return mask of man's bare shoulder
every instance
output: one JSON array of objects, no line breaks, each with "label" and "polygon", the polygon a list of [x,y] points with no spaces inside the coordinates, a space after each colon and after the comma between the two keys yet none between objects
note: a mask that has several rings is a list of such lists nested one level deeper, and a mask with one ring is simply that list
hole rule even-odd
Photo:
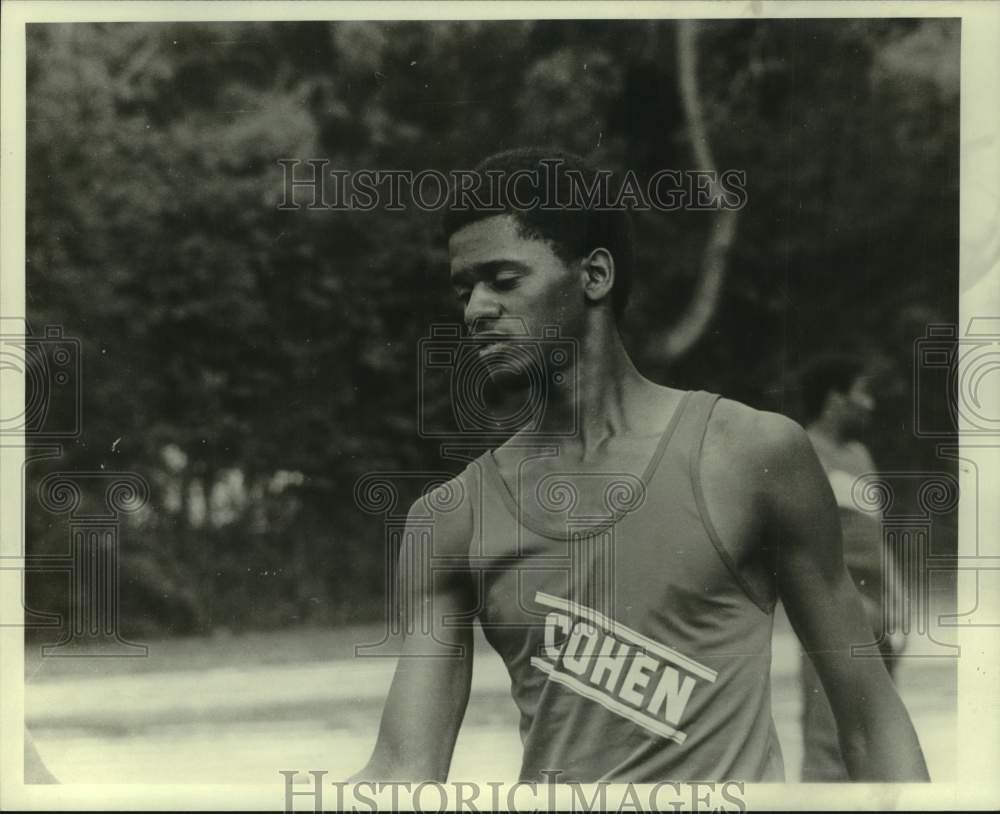
[{"label": "man's bare shoulder", "polygon": [[805,462],[813,462],[815,454],[806,431],[798,422],[781,414],[757,409],[729,398],[721,398],[713,411],[706,432],[705,443],[705,455],[709,460],[713,456],[725,461],[727,466],[776,476],[793,471]]},{"label": "man's bare shoulder", "polygon": [[467,554],[473,531],[472,499],[467,479],[460,475],[430,489],[410,506],[406,524],[410,530],[426,527],[432,534],[434,556],[451,557],[463,556]]}]

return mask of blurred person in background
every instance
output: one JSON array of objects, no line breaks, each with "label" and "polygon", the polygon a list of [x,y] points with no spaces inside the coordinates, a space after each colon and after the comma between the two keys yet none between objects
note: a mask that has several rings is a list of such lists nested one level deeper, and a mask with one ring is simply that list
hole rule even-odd
[{"label": "blurred person in background", "polygon": [[28,729],[24,729],[24,783],[29,784],[52,784],[60,781],[51,773],[40,756]]},{"label": "blurred person in background", "polygon": [[[868,449],[861,439],[870,424],[876,404],[867,367],[859,357],[843,354],[830,354],[814,360],[802,374],[804,421],[807,433],[829,480],[838,507],[843,535],[844,562],[860,593],[872,630],[890,675],[894,675],[897,655],[904,647],[903,634],[893,633],[895,625],[887,624],[889,611],[898,606],[897,596],[901,585],[896,566],[883,549],[880,512],[864,508],[854,500],[853,491],[858,480],[875,474],[876,467]],[[803,701],[803,782],[832,782],[849,780],[848,773],[840,751],[834,715],[811,660],[804,651],[801,658]],[[882,596],[891,598],[885,604]]]}]

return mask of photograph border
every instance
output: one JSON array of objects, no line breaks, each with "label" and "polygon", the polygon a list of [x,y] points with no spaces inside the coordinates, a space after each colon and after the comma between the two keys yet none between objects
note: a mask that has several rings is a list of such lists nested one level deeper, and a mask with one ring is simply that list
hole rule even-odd
[{"label": "photograph border", "polygon": [[[1000,321],[1000,195],[995,183],[1000,176],[1000,89],[997,56],[1000,51],[1000,4],[980,2],[767,2],[742,0],[715,2],[391,2],[181,2],[40,2],[7,0],[2,14],[2,128],[0,134],[2,189],[0,232],[0,316],[25,317],[25,25],[35,22],[305,20],[661,18],[742,19],[793,18],[961,17],[960,331],[966,331],[973,318]],[[23,572],[15,570],[24,551],[23,443],[14,435],[0,438],[0,555],[14,568],[0,571],[0,669],[0,808],[7,810],[183,809],[274,810],[285,806],[285,786],[278,767],[258,784],[23,785],[24,655],[22,594]],[[747,784],[743,798],[748,809],[827,810],[850,809],[993,809],[1000,798],[996,767],[1000,765],[1000,625],[960,624],[955,634],[959,646],[955,782],[923,784]],[[988,497],[1000,493],[1000,436],[960,434],[959,560],[971,562],[958,578],[958,611],[974,609],[981,619],[1000,619],[1000,507]],[[0,400],[5,416],[24,408],[24,386],[9,386],[8,376]],[[987,393],[986,411],[1000,416],[998,393]],[[311,798],[295,799],[296,810],[312,810]],[[611,787],[607,803],[616,806],[622,795]],[[302,772],[323,767],[320,754],[316,766],[299,767]]]}]

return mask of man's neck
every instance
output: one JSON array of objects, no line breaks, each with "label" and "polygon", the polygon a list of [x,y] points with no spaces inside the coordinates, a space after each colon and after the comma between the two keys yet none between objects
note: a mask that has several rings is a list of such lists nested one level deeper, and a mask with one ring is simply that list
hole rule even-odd
[{"label": "man's neck", "polygon": [[593,456],[612,438],[632,432],[643,432],[644,412],[641,407],[642,395],[656,386],[640,374],[629,356],[613,320],[595,320],[577,347],[575,367],[566,369],[563,385],[550,391],[541,428],[543,436],[547,427],[566,427],[568,421],[574,420],[577,431],[573,436],[555,441],[562,447],[574,446],[583,461]]},{"label": "man's neck", "polygon": [[850,440],[851,440],[842,428],[841,423],[830,416],[823,414],[810,423],[807,429],[809,433],[820,437],[836,447],[841,448],[847,445]]}]

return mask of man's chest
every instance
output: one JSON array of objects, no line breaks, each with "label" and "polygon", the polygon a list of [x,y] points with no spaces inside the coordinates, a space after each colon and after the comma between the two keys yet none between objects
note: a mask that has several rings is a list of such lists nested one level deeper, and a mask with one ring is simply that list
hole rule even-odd
[{"label": "man's chest", "polygon": [[692,485],[703,521],[719,546],[723,549],[739,568],[756,572],[770,561],[772,544],[768,537],[766,501],[764,496],[769,473],[747,462],[741,455],[739,447],[723,435],[712,433],[710,427],[698,456],[692,463],[691,471]]},{"label": "man's chest", "polygon": [[647,471],[651,456],[648,440],[617,443],[605,453],[584,461],[577,455],[563,453],[554,449],[505,451],[495,456],[500,477],[521,511],[542,520],[571,519],[601,521],[637,509],[647,498]]}]

